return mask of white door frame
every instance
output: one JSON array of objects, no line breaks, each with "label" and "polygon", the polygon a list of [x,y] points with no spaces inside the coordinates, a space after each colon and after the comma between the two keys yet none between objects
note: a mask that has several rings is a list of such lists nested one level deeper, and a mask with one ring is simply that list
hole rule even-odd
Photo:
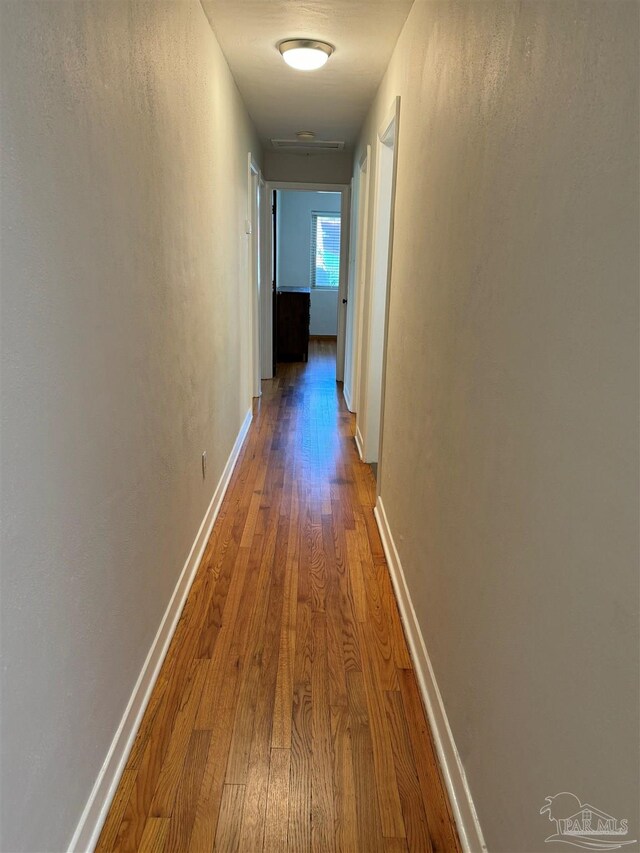
[{"label": "white door frame", "polygon": [[345,319],[345,339],[344,362],[343,395],[348,409],[353,412],[352,396],[353,378],[353,363],[354,359],[353,348],[353,315],[355,299],[355,270],[357,247],[357,229],[358,221],[357,210],[353,209],[357,202],[357,195],[354,191],[356,179],[355,175],[351,177],[350,188],[350,198],[351,202],[350,219],[350,233],[349,238],[350,246],[354,247],[355,251],[349,253],[347,284],[347,299]]},{"label": "white door frame", "polygon": [[376,497],[381,494],[381,477],[383,452],[385,392],[386,384],[389,311],[391,295],[391,283],[394,237],[395,214],[400,122],[400,96],[396,96],[390,109],[389,116],[393,113],[393,117],[389,122],[385,135],[379,138],[378,144],[388,144],[388,138],[392,133],[393,141],[393,157],[389,227],[389,241],[384,316],[383,351],[381,384],[379,440],[377,466],[376,489]]},{"label": "white door frame", "polygon": [[360,388],[361,352],[364,317],[364,291],[366,284],[366,263],[368,250],[369,196],[370,178],[371,146],[367,145],[358,165],[357,210],[353,218],[352,234],[353,234],[354,258],[353,273],[350,280],[351,289],[348,296],[347,315],[346,350],[349,354],[345,368],[347,372],[344,384],[344,392],[345,400],[350,411],[357,412],[359,406]]},{"label": "white door frame", "polygon": [[249,287],[251,311],[251,335],[250,384],[252,397],[261,397],[260,316],[260,301],[262,281],[261,247],[260,198],[260,187],[264,184],[259,167],[250,151],[248,157],[248,199],[247,218]]},{"label": "white door frame", "polygon": [[270,293],[270,284],[269,255],[267,239],[268,223],[270,216],[270,207],[266,185],[263,175],[259,176],[259,206],[258,215],[260,232],[259,241],[259,259],[260,291],[257,309],[258,342],[259,356],[258,369],[261,384],[264,373],[263,353],[264,354],[263,332],[261,320],[262,310],[262,301],[264,297],[264,292]]},{"label": "white door frame", "polygon": [[341,194],[341,227],[340,268],[337,307],[337,336],[336,359],[336,382],[344,382],[347,323],[348,295],[349,263],[351,193],[351,184],[344,185]]},{"label": "white door frame", "polygon": [[272,285],[274,273],[273,266],[272,189],[268,182],[264,182],[263,187],[264,204],[262,206],[261,215],[262,235],[262,280],[263,284],[260,295],[260,337],[261,359],[261,378],[264,380],[273,378],[273,349],[272,340],[273,336],[272,315]]},{"label": "white door frame", "polygon": [[[366,357],[362,361],[366,375],[363,376],[357,422],[358,448],[364,461],[378,463],[378,489],[381,481],[380,471],[383,430],[384,394],[390,286],[392,262],[394,213],[395,202],[400,99],[398,95],[394,100],[377,133],[371,255],[368,278],[368,296],[362,350]],[[391,148],[392,152],[390,179],[389,211],[382,210],[382,163],[385,150]],[[380,367],[380,380],[374,374],[372,356],[375,352],[382,359],[376,362]],[[379,401],[372,399],[371,390],[380,381]],[[379,311],[377,324],[374,329],[375,309]],[[384,270],[378,268],[380,259],[385,266]],[[388,232],[385,220],[388,213]],[[381,255],[386,252],[386,261]]]},{"label": "white door frame", "polygon": [[260,328],[262,333],[262,379],[273,378],[271,361],[272,353],[273,306],[272,301],[273,251],[273,222],[271,212],[271,201],[273,190],[319,191],[341,193],[341,250],[337,316],[337,328],[338,334],[337,353],[341,353],[341,359],[336,358],[336,380],[341,382],[344,369],[344,337],[346,329],[345,306],[341,300],[346,297],[348,272],[350,184],[313,183],[276,181],[266,181],[267,203],[265,207],[268,211],[264,233],[264,241],[269,272],[268,285],[262,289]]}]

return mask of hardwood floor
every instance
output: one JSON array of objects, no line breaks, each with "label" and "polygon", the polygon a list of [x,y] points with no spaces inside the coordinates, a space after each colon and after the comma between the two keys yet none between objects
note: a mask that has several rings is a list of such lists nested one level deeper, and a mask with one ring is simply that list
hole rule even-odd
[{"label": "hardwood floor", "polygon": [[363,851],[459,851],[459,845],[408,652],[374,516],[375,484],[370,468],[359,460],[353,439],[354,421],[334,380],[335,343],[313,341],[308,364],[280,364],[277,379],[263,383],[263,395],[253,423],[99,841],[98,851]]}]

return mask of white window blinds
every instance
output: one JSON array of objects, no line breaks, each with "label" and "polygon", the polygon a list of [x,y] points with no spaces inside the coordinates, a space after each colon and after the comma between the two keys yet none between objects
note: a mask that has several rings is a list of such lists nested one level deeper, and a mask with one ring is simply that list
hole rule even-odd
[{"label": "white window blinds", "polygon": [[340,250],[340,230],[341,222],[339,213],[312,212],[311,247],[310,257],[311,267],[311,287],[337,288],[339,284]]}]

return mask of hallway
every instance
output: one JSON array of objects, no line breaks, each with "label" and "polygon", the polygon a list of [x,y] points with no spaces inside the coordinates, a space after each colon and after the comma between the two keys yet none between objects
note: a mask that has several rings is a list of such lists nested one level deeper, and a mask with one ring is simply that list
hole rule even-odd
[{"label": "hallway", "polygon": [[591,815],[603,815],[627,850],[640,840],[640,560],[640,326],[640,0],[178,0],[0,0],[0,387],[0,853],[134,853],[138,851],[521,853],[562,850],[577,837],[596,847],[612,843],[591,825]]},{"label": "hallway", "polygon": [[369,467],[358,459],[353,440],[353,422],[334,379],[335,344],[313,341],[309,362],[280,365],[277,379],[268,382],[211,538],[100,839],[98,851],[164,850],[321,851],[456,851],[458,844],[420,699],[374,517],[375,485]]}]

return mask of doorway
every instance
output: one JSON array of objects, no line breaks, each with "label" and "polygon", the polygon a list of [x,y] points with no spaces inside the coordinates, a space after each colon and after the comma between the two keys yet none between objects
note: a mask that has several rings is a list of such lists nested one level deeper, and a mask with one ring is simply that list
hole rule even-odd
[{"label": "doorway", "polygon": [[352,222],[352,244],[354,248],[351,259],[347,301],[345,347],[345,362],[344,395],[348,409],[352,412],[357,412],[360,391],[361,345],[363,333],[363,298],[366,282],[367,237],[369,218],[369,164],[371,160],[371,145],[367,147],[359,162],[352,201],[355,211]]},{"label": "doorway", "polygon": [[376,166],[373,211],[371,260],[369,274],[369,286],[365,289],[364,326],[361,344],[360,372],[361,378],[357,408],[356,441],[362,459],[373,465],[379,483],[379,463],[381,452],[387,324],[394,204],[399,98],[396,98],[385,120],[379,128],[376,149]]},{"label": "doorway", "polygon": [[350,187],[345,185],[307,184],[272,182],[267,185],[270,202],[269,233],[267,239],[270,249],[271,286],[268,300],[263,293],[261,325],[263,343],[262,354],[262,379],[268,379],[277,374],[277,362],[307,360],[309,350],[307,342],[325,342],[325,349],[337,353],[333,372],[336,380],[342,381],[344,369],[344,340],[346,328],[348,241]]}]

